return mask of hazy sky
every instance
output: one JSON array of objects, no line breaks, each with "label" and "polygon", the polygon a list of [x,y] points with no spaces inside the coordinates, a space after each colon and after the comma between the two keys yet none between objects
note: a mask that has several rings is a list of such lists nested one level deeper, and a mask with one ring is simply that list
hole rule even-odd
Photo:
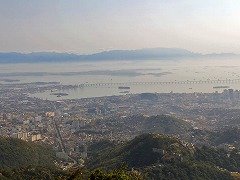
[{"label": "hazy sky", "polygon": [[133,49],[157,47],[175,47],[187,49],[196,52],[208,53],[211,52],[231,52],[240,53],[240,0],[0,0],[0,52],[14,51],[21,52],[44,51],[70,52],[81,53],[89,53],[113,49]]}]

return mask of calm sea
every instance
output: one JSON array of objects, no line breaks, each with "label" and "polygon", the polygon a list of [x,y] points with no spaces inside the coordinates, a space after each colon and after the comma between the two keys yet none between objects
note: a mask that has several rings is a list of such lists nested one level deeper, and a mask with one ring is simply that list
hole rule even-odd
[{"label": "calm sea", "polygon": [[[111,83],[124,82],[164,82],[168,81],[172,82],[179,81],[200,81],[213,80],[240,79],[240,60],[236,59],[222,59],[218,60],[214,59],[195,59],[193,60],[179,60],[175,61],[169,60],[138,61],[90,62],[51,63],[18,64],[1,64],[0,69],[0,79],[7,79],[20,80],[20,83],[33,82],[48,82],[52,81],[59,82],[64,85],[72,85],[111,82]],[[118,89],[118,86],[94,87],[81,88],[65,91],[70,95],[66,96],[58,97],[50,95],[50,90],[42,93],[31,94],[30,96],[38,97],[44,99],[55,100],[105,96],[118,95],[129,93],[156,92],[162,93],[175,92],[214,92],[217,90],[220,92],[224,89],[214,89],[213,86],[226,85],[233,89],[240,89],[240,84],[236,83],[231,84],[177,84],[155,85],[130,85],[130,90],[122,90]]]}]

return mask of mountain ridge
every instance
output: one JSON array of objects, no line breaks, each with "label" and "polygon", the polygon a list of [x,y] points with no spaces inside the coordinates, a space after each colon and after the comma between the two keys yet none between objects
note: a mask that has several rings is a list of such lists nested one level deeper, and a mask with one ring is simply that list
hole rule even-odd
[{"label": "mountain ridge", "polygon": [[29,53],[7,52],[0,52],[0,63],[28,63],[51,62],[67,62],[74,61],[72,62],[83,61],[87,61],[120,60],[162,60],[188,58],[218,58],[235,57],[239,57],[240,55],[232,53],[219,53],[207,54],[195,53],[184,49],[178,48],[143,48],[145,49],[127,50],[113,50],[90,54],[81,55],[81,54],[68,53],[46,52],[33,52]]}]

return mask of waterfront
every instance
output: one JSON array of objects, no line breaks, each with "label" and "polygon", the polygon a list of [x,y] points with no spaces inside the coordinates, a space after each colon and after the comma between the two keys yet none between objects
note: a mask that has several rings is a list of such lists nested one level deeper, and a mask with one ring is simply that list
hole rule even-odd
[{"label": "waterfront", "polygon": [[[67,96],[63,96],[59,97],[52,95],[50,89],[49,91],[34,93],[35,94],[30,94],[31,97],[35,97],[43,99],[52,100],[74,99],[85,98],[98,97],[109,96],[118,95],[131,94],[135,94],[147,92],[152,93],[171,93],[169,92],[178,93],[186,93],[199,92],[212,93],[216,91],[220,92],[221,93],[225,88],[220,88],[216,89],[212,87],[219,84],[166,84],[164,85],[131,85],[130,88],[129,92],[120,91],[117,86],[94,87],[77,88],[66,90],[61,90],[57,92],[67,93],[69,95]],[[240,84],[238,83],[231,83],[233,84],[228,84],[229,88],[236,89],[240,89]]]},{"label": "waterfront", "polygon": [[[218,60],[214,59],[195,59],[193,60],[180,60],[176,61],[172,60],[138,61],[117,61],[111,62],[107,61],[99,62],[81,62],[59,63],[43,63],[21,64],[2,64],[0,68],[0,75],[2,80],[8,80],[6,81],[1,81],[2,84],[14,84],[16,80],[20,81],[16,83],[47,82],[58,82],[62,85],[73,85],[99,83],[118,83],[141,82],[159,82],[192,81],[199,81],[235,79],[240,79],[240,64],[237,59],[222,59]],[[211,93],[217,91],[221,92],[225,89],[214,89],[213,86],[223,86],[227,84],[212,83],[214,84],[172,84],[150,85],[130,85],[130,89],[128,93],[133,94],[145,92],[159,93],[180,92],[178,93],[191,92],[209,92]],[[57,93],[66,93],[69,95],[58,97],[51,95],[51,91],[40,92],[29,95],[31,96],[51,100],[68,99],[96,97],[127,94],[120,90],[119,90],[117,84],[116,86],[94,87],[77,88],[59,91]],[[240,89],[240,83],[234,83],[226,85],[233,89]]]}]

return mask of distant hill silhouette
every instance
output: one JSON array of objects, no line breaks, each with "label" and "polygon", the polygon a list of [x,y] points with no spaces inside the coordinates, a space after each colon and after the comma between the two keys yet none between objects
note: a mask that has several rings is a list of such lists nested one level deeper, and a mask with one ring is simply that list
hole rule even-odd
[{"label": "distant hill silhouette", "polygon": [[194,53],[184,49],[172,48],[146,48],[148,49],[128,50],[114,50],[97,53],[86,55],[80,55],[69,53],[42,52],[24,53],[11,52],[7,53],[0,53],[0,63],[25,63],[48,62],[58,62],[81,61],[92,61],[113,60],[159,60],[168,59],[191,58],[212,58],[216,57],[217,58],[235,57],[239,55],[229,53],[221,54],[209,54],[205,55],[197,53]]}]

